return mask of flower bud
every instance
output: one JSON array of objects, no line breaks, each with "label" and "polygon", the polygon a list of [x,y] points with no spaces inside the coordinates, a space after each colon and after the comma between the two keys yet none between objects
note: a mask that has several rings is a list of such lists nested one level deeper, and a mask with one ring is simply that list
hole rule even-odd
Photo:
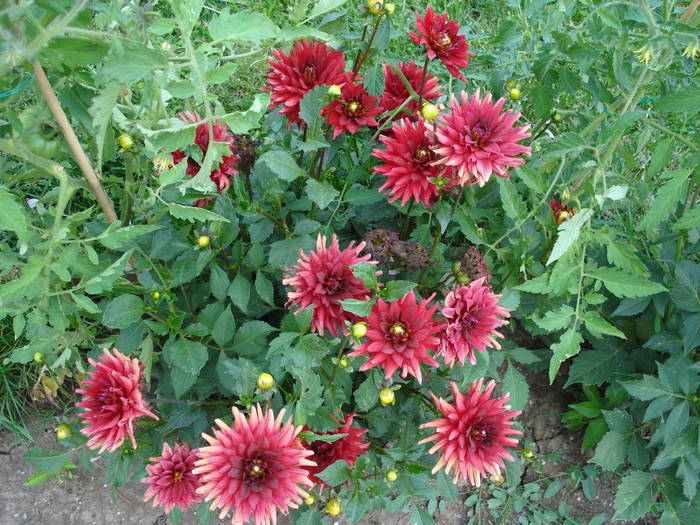
[{"label": "flower bud", "polygon": [[339,360],[338,365],[342,368],[348,368],[349,364],[349,361],[347,357],[343,357]]},{"label": "flower bud", "polygon": [[197,238],[197,245],[201,248],[205,248],[209,246],[211,240],[209,236],[207,235],[202,235]]},{"label": "flower bud", "polygon": [[509,90],[509,97],[513,100],[519,100],[521,96],[521,92],[519,88],[516,87]]},{"label": "flower bud", "polygon": [[458,275],[461,269],[461,262],[459,261],[454,261],[451,266],[451,270],[453,274]]},{"label": "flower bud", "polygon": [[423,104],[421,112],[422,116],[427,120],[431,121],[438,117],[439,113],[439,109],[436,105],[429,102]]},{"label": "flower bud", "polygon": [[327,93],[329,97],[333,98],[337,98],[341,96],[342,92],[341,86],[339,85],[334,84],[329,86],[328,89]]},{"label": "flower bud", "polygon": [[314,495],[310,493],[304,500],[305,503],[310,506],[314,504],[315,500],[315,496]]},{"label": "flower bud", "polygon": [[523,451],[523,456],[528,459],[530,459],[534,457],[534,452],[529,448],[525,448]]},{"label": "flower bud", "polygon": [[257,380],[257,386],[262,390],[269,390],[275,385],[275,381],[272,375],[268,373],[261,373]]},{"label": "flower bud", "polygon": [[553,115],[553,120],[556,122],[561,122],[562,118],[562,115],[558,112]]},{"label": "flower bud", "polygon": [[337,498],[333,498],[328,501],[325,508],[326,512],[331,516],[335,516],[339,515],[342,510],[342,506],[340,502]]},{"label": "flower bud", "polygon": [[33,355],[33,360],[38,364],[42,364],[44,361],[44,354],[41,352],[35,352]]},{"label": "flower bud", "polygon": [[71,437],[72,436],[72,432],[70,428],[67,424],[60,424],[56,429],[56,435],[58,439],[66,439]]},{"label": "flower bud", "polygon": [[387,15],[390,15],[394,13],[396,7],[394,3],[387,3],[384,8]]},{"label": "flower bud", "polygon": [[459,284],[464,285],[469,284],[471,281],[470,277],[466,274],[461,272],[459,272],[456,277],[456,280]]},{"label": "flower bud", "polygon": [[153,291],[151,294],[153,300],[158,301],[161,297],[161,293],[158,291]]},{"label": "flower bud", "polygon": [[121,134],[118,138],[118,142],[121,147],[126,150],[130,149],[133,145],[134,141],[132,136],[128,134]]},{"label": "flower bud", "polygon": [[395,402],[395,395],[394,391],[390,388],[382,388],[379,393],[379,399],[382,405],[385,406],[391,404],[392,406]]},{"label": "flower bud", "polygon": [[353,325],[351,331],[354,338],[359,339],[365,336],[367,332],[367,326],[365,322],[358,322]]},{"label": "flower bud", "polygon": [[367,3],[367,7],[370,13],[377,15],[381,14],[383,11],[383,0],[368,0]]},{"label": "flower bud", "polygon": [[387,481],[392,482],[396,481],[398,478],[398,473],[394,470],[392,469],[387,471],[385,476]]}]

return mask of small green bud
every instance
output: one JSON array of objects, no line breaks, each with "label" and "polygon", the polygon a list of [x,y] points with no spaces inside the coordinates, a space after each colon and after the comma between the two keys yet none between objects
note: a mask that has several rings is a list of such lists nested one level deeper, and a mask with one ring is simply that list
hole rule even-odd
[{"label": "small green bud", "polygon": [[382,405],[385,406],[391,404],[391,405],[395,404],[395,395],[394,391],[390,388],[382,388],[379,393],[379,399]]},{"label": "small green bud", "polygon": [[357,339],[359,339],[365,336],[367,332],[367,326],[365,322],[358,322],[353,325],[351,331],[353,336]]},{"label": "small green bud", "polygon": [[385,476],[387,481],[392,482],[396,481],[398,478],[398,473],[394,470],[392,469],[387,471]]},{"label": "small green bud", "polygon": [[272,375],[268,373],[261,373],[257,380],[257,386],[262,390],[269,390],[275,385],[275,381]]}]

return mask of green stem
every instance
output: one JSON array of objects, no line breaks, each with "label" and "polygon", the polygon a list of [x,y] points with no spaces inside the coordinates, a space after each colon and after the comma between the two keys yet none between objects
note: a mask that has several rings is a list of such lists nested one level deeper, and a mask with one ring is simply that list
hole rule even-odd
[{"label": "green stem", "polygon": [[355,77],[366,60],[368,56],[375,37],[380,23],[382,19],[382,15],[376,17],[376,21],[375,23],[370,37],[365,50],[361,58],[353,67],[351,80],[354,81]]},{"label": "green stem", "polygon": [[423,66],[423,70],[421,80],[420,87],[418,95],[419,96],[418,105],[418,109],[419,113],[422,109],[423,95],[429,60],[427,53],[426,54]]},{"label": "green stem", "polygon": [[403,228],[402,228],[400,236],[400,240],[406,240],[411,220],[411,211],[414,204],[414,200],[410,200],[406,213],[406,217]]}]

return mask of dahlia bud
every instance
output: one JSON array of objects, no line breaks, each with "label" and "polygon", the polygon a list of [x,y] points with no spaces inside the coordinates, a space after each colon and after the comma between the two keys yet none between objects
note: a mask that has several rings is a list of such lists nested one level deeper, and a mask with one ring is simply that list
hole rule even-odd
[{"label": "dahlia bud", "polygon": [[383,11],[383,0],[368,0],[367,3],[367,7],[370,13],[374,15],[378,15],[382,13]]},{"label": "dahlia bud", "polygon": [[313,494],[309,494],[304,500],[305,503],[310,506],[314,504],[315,500],[315,496]]},{"label": "dahlia bud", "polygon": [[342,92],[341,86],[335,84],[329,86],[328,89],[327,93],[329,97],[333,98],[337,98],[341,96]]},{"label": "dahlia bud", "polygon": [[560,224],[571,218],[572,214],[572,213],[567,210],[561,210],[558,214],[557,218],[556,219],[557,224]]},{"label": "dahlia bud", "polygon": [[328,501],[325,508],[326,512],[331,516],[335,516],[339,515],[342,510],[342,506],[340,502],[337,498],[333,498]]},{"label": "dahlia bud", "polygon": [[158,291],[153,291],[151,294],[152,299],[156,301],[158,301],[161,297],[161,293]]},{"label": "dahlia bud", "polygon": [[197,238],[197,245],[201,248],[205,248],[210,245],[210,241],[211,241],[210,237],[207,235],[202,235]]},{"label": "dahlia bud", "polygon": [[519,100],[521,96],[521,92],[519,88],[516,87],[509,90],[509,97],[513,100]]},{"label": "dahlia bud", "polygon": [[534,457],[534,452],[529,448],[525,448],[523,451],[523,456],[528,459],[530,459]]},{"label": "dahlia bud", "polygon": [[429,102],[423,104],[421,112],[422,116],[427,120],[431,121],[438,117],[439,113],[439,108],[435,105]]},{"label": "dahlia bud", "polygon": [[353,336],[357,339],[364,337],[367,333],[367,326],[365,322],[358,322],[353,325],[351,331]]},{"label": "dahlia bud", "polygon": [[492,482],[496,484],[500,484],[504,482],[504,478],[502,474],[499,471],[498,475],[495,475],[491,474],[490,478]]},{"label": "dahlia bud", "polygon": [[561,122],[562,118],[562,115],[558,112],[553,115],[553,120],[556,122]]},{"label": "dahlia bud", "polygon": [[342,357],[339,361],[338,363],[340,367],[344,369],[349,367],[349,361],[347,357]]},{"label": "dahlia bud", "polygon": [[561,193],[561,198],[563,202],[568,201],[570,198],[570,194],[568,190],[569,189],[564,189]]},{"label": "dahlia bud", "polygon": [[394,13],[396,7],[394,3],[387,3],[384,8],[387,15],[390,15]]},{"label": "dahlia bud", "polygon": [[395,404],[395,395],[394,391],[390,388],[382,388],[379,393],[379,399],[382,405],[385,406],[391,404],[391,405]]},{"label": "dahlia bud", "polygon": [[121,147],[125,150],[129,149],[133,146],[134,142],[133,137],[128,134],[121,134],[118,138],[118,142]]},{"label": "dahlia bud", "polygon": [[457,275],[460,273],[461,267],[461,262],[459,261],[454,261],[451,266],[451,270],[453,274]]},{"label": "dahlia bud", "polygon": [[33,360],[38,364],[42,364],[44,361],[44,354],[41,352],[35,352],[33,355]]},{"label": "dahlia bud", "polygon": [[394,470],[392,469],[387,471],[385,476],[387,481],[392,482],[396,481],[398,478],[398,473]]},{"label": "dahlia bud", "polygon": [[257,386],[262,390],[269,390],[275,385],[275,381],[272,375],[268,373],[261,373],[257,380]]},{"label": "dahlia bud", "polygon": [[56,429],[56,435],[59,440],[70,438],[72,436],[72,432],[70,428],[67,424],[60,424]]},{"label": "dahlia bud", "polygon": [[465,285],[471,282],[470,276],[464,273],[460,272],[459,272],[456,277],[457,282],[462,285]]}]

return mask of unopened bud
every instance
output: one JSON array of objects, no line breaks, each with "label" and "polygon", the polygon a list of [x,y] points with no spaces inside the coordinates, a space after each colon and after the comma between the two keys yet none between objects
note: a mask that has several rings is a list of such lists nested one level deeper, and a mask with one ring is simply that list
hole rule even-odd
[{"label": "unopened bud", "polygon": [[327,95],[332,98],[337,98],[341,96],[342,92],[341,86],[339,85],[333,84],[328,87]]}]

